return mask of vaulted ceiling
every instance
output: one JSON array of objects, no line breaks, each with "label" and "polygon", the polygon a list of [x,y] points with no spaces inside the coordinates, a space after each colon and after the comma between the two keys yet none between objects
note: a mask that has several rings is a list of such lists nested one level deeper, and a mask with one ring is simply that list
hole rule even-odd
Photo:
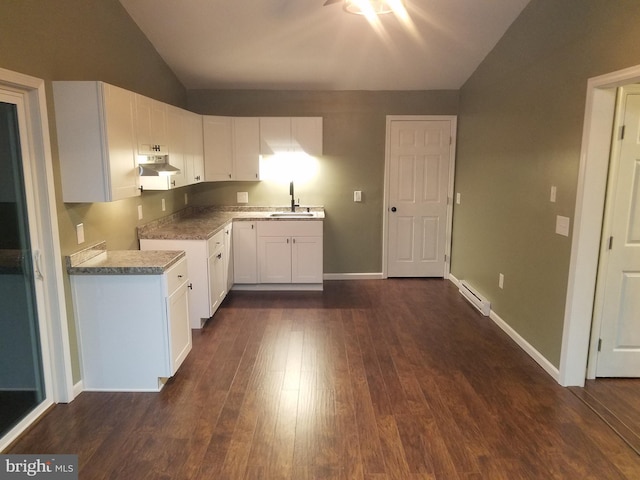
[{"label": "vaulted ceiling", "polygon": [[370,24],[365,17],[345,13],[339,3],[323,7],[325,0],[119,0],[187,89],[404,90],[458,89],[463,85],[530,0],[404,0],[409,20],[404,21],[392,14],[380,16],[377,24]]}]

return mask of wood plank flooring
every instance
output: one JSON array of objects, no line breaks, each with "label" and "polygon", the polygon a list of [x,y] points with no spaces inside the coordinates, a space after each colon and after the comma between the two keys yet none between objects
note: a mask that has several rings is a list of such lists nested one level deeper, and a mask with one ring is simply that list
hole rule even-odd
[{"label": "wood plank flooring", "polygon": [[582,400],[627,442],[630,447],[640,454],[640,379],[634,378],[599,378],[594,380],[586,380],[584,388],[570,387],[571,391]]},{"label": "wood plank flooring", "polygon": [[175,378],[159,393],[83,393],[70,405],[59,405],[12,447],[10,453],[78,453],[81,479],[290,479],[401,480],[448,479],[609,479],[640,478],[640,458],[597,415],[567,389],[559,386],[487,318],[472,309],[448,281],[433,279],[394,279],[365,281],[325,281],[325,292],[254,293],[232,292],[213,319],[194,335],[194,348]]}]

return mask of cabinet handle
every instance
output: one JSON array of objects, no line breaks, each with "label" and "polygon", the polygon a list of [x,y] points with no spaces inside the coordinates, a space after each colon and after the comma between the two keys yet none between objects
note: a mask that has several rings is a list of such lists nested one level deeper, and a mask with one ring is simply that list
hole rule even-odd
[{"label": "cabinet handle", "polygon": [[228,176],[231,180],[232,177],[231,172],[230,174],[229,172]]},{"label": "cabinet handle", "polygon": [[193,290],[193,286],[191,282],[190,284],[189,282],[188,287],[190,290]]},{"label": "cabinet handle", "polygon": [[295,237],[294,239],[293,237],[292,241],[295,245],[296,242]]},{"label": "cabinet handle", "polygon": [[176,276],[179,278],[183,278],[183,276],[181,275]]},{"label": "cabinet handle", "polygon": [[286,240],[287,244],[289,244],[289,240],[291,239],[287,238]]},{"label": "cabinet handle", "polygon": [[218,259],[221,259],[222,257],[222,253],[219,253],[217,256]]}]

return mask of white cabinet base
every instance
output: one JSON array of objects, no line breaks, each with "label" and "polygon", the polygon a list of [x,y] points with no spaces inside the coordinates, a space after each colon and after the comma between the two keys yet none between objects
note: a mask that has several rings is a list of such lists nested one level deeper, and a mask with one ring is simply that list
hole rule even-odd
[{"label": "white cabinet base", "polygon": [[323,283],[311,284],[278,284],[274,283],[272,284],[234,284],[232,290],[239,291],[323,291]]}]

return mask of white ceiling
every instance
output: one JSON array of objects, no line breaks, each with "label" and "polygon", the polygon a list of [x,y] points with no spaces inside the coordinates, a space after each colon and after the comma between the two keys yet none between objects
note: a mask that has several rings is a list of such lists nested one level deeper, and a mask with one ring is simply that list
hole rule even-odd
[{"label": "white ceiling", "polygon": [[376,29],[363,17],[344,13],[340,4],[323,6],[325,0],[119,0],[187,89],[397,90],[459,89],[470,76],[530,0],[404,0],[413,26],[405,26],[393,15],[380,16],[381,28]]}]

